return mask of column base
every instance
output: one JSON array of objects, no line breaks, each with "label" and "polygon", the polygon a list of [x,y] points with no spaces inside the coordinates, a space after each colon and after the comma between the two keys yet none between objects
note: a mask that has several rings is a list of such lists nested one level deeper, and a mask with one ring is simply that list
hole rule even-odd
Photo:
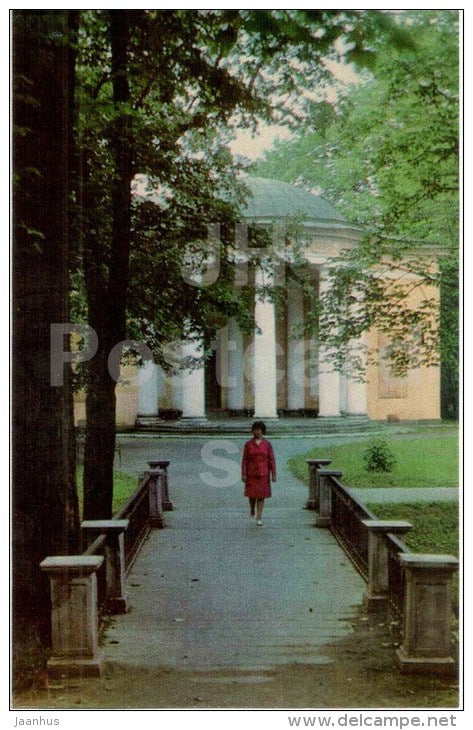
[{"label": "column base", "polygon": [[173,505],[171,501],[164,501],[163,499],[163,510],[166,511],[173,511]]},{"label": "column base", "polygon": [[243,408],[227,408],[224,412],[227,417],[232,418],[253,418],[254,413],[253,409]]},{"label": "column base", "polygon": [[317,510],[319,505],[318,504],[315,500],[309,500],[306,502],[305,509],[310,510],[316,511]]},{"label": "column base", "polygon": [[76,658],[70,657],[62,658],[52,657],[48,660],[47,665],[48,676],[52,679],[60,679],[72,677],[100,677],[102,673],[104,658],[101,652],[97,652],[96,656],[89,658]]},{"label": "column base", "polygon": [[407,673],[432,674],[446,676],[455,676],[457,673],[457,666],[455,660],[451,657],[411,657],[406,655],[402,647],[396,650],[396,662],[402,673]]},{"label": "column base", "polygon": [[317,527],[324,528],[328,528],[330,527],[332,523],[331,518],[327,517],[320,517],[320,516],[316,518],[315,522],[315,526]]},{"label": "column base", "polygon": [[364,609],[368,612],[374,612],[385,609],[388,601],[387,596],[383,595],[377,595],[363,594],[363,605]]},{"label": "column base", "polygon": [[112,597],[107,599],[107,613],[114,614],[122,614],[127,613],[128,609],[128,603],[127,598],[123,597]]}]

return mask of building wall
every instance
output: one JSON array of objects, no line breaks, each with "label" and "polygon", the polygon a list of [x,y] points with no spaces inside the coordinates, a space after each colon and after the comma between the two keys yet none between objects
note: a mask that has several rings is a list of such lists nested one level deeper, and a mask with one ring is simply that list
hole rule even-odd
[{"label": "building wall", "polygon": [[[116,423],[118,428],[129,428],[134,426],[138,410],[138,400],[137,369],[132,365],[121,366],[119,381],[116,388],[117,410]],[[84,425],[86,420],[85,401],[85,391],[83,390],[74,395],[74,420],[76,425]]]},{"label": "building wall", "polygon": [[[424,366],[409,370],[405,377],[394,377],[387,361],[379,360],[377,365],[369,365],[367,369],[368,395],[368,416],[375,420],[384,420],[391,417],[402,420],[433,419],[440,419],[440,365]],[[407,299],[406,306],[414,309],[425,297],[431,297],[439,301],[439,293],[436,287],[420,287],[413,290]],[[385,347],[390,344],[387,336],[379,332],[371,331],[368,335],[368,346],[369,350],[380,355]]]}]

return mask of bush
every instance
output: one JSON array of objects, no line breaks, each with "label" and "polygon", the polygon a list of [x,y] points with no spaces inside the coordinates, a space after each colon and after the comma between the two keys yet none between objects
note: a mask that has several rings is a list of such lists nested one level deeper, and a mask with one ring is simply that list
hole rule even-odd
[{"label": "bush", "polygon": [[367,472],[391,472],[394,468],[396,464],[396,458],[385,440],[379,439],[370,443],[368,447],[363,453],[363,461]]}]

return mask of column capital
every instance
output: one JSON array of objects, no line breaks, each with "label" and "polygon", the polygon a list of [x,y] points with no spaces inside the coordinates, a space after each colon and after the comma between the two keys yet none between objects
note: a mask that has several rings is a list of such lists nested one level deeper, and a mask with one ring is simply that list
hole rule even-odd
[{"label": "column capital", "polygon": [[320,469],[318,469],[318,472],[319,476],[326,476],[341,477],[343,476],[343,472],[338,470]]},{"label": "column capital", "polygon": [[151,469],[160,468],[165,468],[170,464],[170,460],[152,460],[147,462]]}]

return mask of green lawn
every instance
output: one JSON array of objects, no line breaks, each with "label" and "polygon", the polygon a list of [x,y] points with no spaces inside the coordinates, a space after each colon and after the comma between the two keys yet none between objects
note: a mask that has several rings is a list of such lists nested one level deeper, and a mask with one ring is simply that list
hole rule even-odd
[{"label": "green lawn", "polygon": [[[434,502],[435,503],[399,504],[391,504],[387,505],[375,504],[366,505],[381,519],[408,520],[413,526],[412,530],[402,538],[411,551],[418,553],[446,554],[459,556],[459,509],[457,504]],[[459,600],[459,577],[456,573],[452,581],[452,606],[456,614],[458,614]]]},{"label": "green lawn", "polygon": [[406,520],[413,524],[413,529],[402,538],[405,543],[413,552],[424,553],[449,554],[459,556],[459,509],[457,503],[445,502],[425,503],[367,504],[368,508],[374,512],[379,519]]},{"label": "green lawn", "polygon": [[[112,513],[115,514],[137,488],[138,484],[137,478],[121,472],[114,472],[114,492],[112,509]],[[80,514],[82,515],[83,493],[83,478],[83,470],[82,465],[79,465],[76,472]]]},{"label": "green lawn", "polygon": [[458,459],[459,444],[457,436],[448,435],[440,437],[423,436],[419,438],[414,435],[409,439],[383,437],[396,457],[397,463],[392,472],[366,472],[362,456],[370,441],[363,441],[333,446],[319,446],[303,455],[290,459],[288,463],[293,474],[306,484],[308,480],[308,470],[304,459],[320,457],[333,459],[330,468],[343,471],[343,482],[350,487],[457,487],[459,482]]}]

